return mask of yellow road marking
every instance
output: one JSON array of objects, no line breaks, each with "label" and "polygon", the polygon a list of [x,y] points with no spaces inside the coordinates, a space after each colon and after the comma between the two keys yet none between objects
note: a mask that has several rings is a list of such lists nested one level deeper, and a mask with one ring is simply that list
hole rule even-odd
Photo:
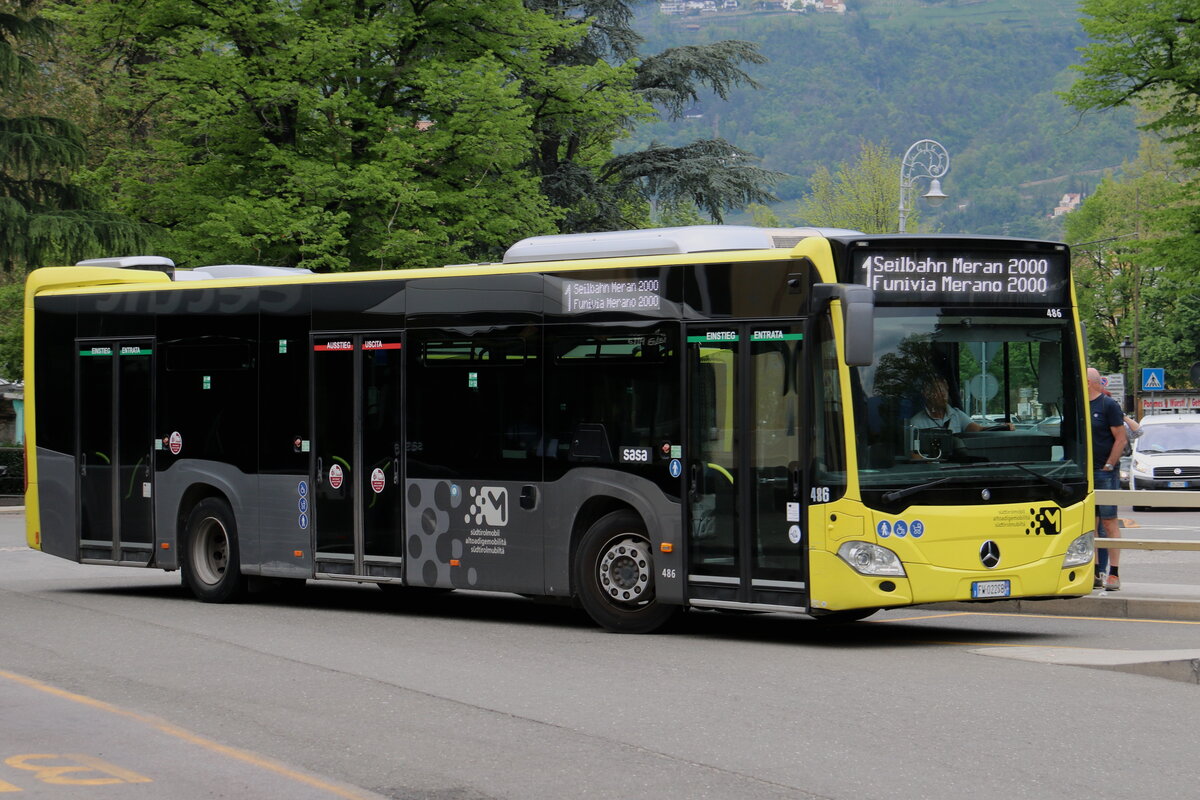
[{"label": "yellow road marking", "polygon": [[[152,779],[90,755],[77,753],[65,754],[40,754],[36,753],[12,756],[4,760],[5,765],[35,773],[35,779],[45,784],[99,786],[126,783],[151,783]],[[101,773],[104,777],[70,777],[80,773],[86,775],[90,773]],[[64,761],[68,763],[51,763]]]},{"label": "yellow road marking", "polygon": [[971,615],[982,616],[1074,620],[1081,620],[1123,622],[1143,622],[1164,624],[1200,625],[1200,621],[1190,620],[1168,620],[1141,618],[1109,617],[1078,615],[1063,615],[1035,614],[1004,612],[973,612],[964,611],[926,616],[868,620],[874,623],[886,623]]},{"label": "yellow road marking", "polygon": [[100,700],[64,690],[22,675],[0,669],[0,677],[42,692],[96,709],[128,718],[151,727],[160,732],[211,751],[271,772],[314,788],[323,790],[346,800],[370,800],[371,796],[358,793],[292,769],[251,752],[228,746],[186,730],[159,718],[124,709]]}]

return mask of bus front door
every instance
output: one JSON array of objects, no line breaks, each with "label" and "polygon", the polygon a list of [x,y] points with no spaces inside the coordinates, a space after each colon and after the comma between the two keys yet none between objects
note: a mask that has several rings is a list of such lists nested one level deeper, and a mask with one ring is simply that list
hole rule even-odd
[{"label": "bus front door", "polygon": [[403,572],[402,499],[402,333],[355,333],[314,334],[313,341],[313,422],[312,463],[314,551],[318,577],[364,578],[384,582],[400,582]]},{"label": "bus front door", "polygon": [[690,326],[687,333],[689,401],[688,428],[689,507],[688,594],[698,604],[747,603],[795,608],[807,606],[806,557],[801,490],[801,352],[803,336],[798,325],[737,324],[718,326]]},{"label": "bus front door", "polygon": [[76,459],[78,480],[77,495],[79,561],[148,566],[154,555],[153,493],[154,409],[153,397],[154,341],[145,339],[78,340],[76,413],[78,437]]}]

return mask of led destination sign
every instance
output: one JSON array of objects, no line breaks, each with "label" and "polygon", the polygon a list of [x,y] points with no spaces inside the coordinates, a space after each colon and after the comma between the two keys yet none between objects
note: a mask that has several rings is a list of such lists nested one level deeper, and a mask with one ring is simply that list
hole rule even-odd
[{"label": "led destination sign", "polygon": [[852,253],[855,281],[875,290],[876,303],[981,304],[1035,306],[1062,306],[1069,302],[1067,258],[1066,251],[974,251],[884,250],[873,248],[859,248]]}]

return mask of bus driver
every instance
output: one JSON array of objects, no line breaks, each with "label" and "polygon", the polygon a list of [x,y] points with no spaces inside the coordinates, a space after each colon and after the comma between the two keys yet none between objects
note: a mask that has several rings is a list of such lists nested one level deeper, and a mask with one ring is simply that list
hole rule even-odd
[{"label": "bus driver", "polygon": [[955,434],[967,431],[979,431],[983,428],[971,419],[964,411],[949,405],[949,397],[948,384],[944,378],[937,376],[928,380],[923,387],[924,408],[909,419],[908,424],[913,429],[941,428]]}]

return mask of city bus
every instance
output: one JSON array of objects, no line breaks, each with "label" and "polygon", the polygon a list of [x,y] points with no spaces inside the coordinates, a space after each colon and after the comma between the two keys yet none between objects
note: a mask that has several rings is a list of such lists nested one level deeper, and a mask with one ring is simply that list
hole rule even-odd
[{"label": "city bus", "polygon": [[[26,288],[27,534],[29,546],[75,562],[180,571],[183,583],[200,601],[233,602],[254,582],[323,580],[368,583],[414,598],[454,589],[512,593],[574,602],[610,631],[653,632],[683,609],[792,613],[849,622],[883,609],[939,602],[1083,596],[1093,585],[1093,519],[1082,345],[1067,245],[1051,242],[941,235],[868,235],[846,230],[715,225],[528,238],[511,246],[500,263],[330,274],[250,264],[179,268],[161,255],[102,259],[32,271]],[[919,425],[931,383],[940,384],[958,424]]]}]

